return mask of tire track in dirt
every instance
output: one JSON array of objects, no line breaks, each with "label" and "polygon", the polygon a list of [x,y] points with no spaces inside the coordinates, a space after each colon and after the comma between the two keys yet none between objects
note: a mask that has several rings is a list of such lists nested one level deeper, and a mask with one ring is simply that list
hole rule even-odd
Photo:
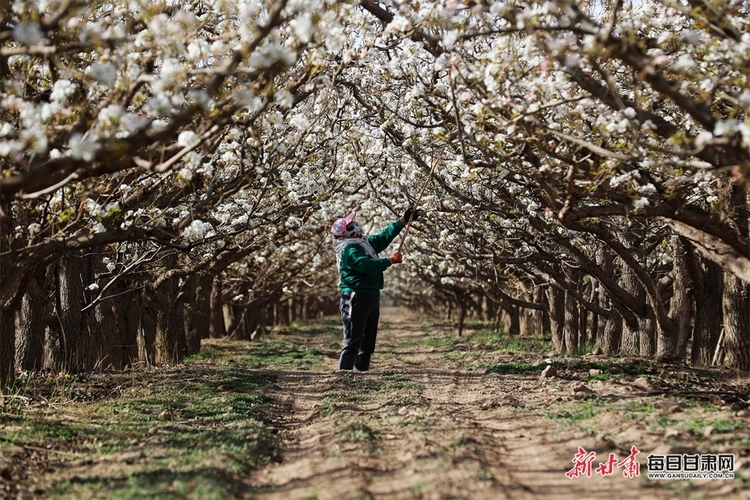
[{"label": "tire track in dirt", "polygon": [[275,398],[283,400],[288,411],[277,420],[284,442],[280,461],[254,473],[251,478],[255,498],[266,500],[319,499],[498,499],[607,498],[616,490],[619,499],[675,498],[643,477],[630,479],[620,475],[566,478],[578,445],[597,452],[597,458],[614,451],[622,459],[622,453],[581,432],[561,432],[554,423],[543,418],[546,400],[552,399],[539,377],[489,374],[453,369],[440,352],[424,348],[419,339],[425,337],[414,318],[388,310],[381,321],[389,326],[381,331],[381,345],[408,346],[375,355],[371,373],[338,373],[333,358],[326,370],[311,372],[278,371]]}]

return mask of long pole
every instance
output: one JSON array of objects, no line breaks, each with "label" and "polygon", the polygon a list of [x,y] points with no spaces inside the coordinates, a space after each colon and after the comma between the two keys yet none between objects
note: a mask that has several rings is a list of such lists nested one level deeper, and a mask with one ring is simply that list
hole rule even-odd
[{"label": "long pole", "polygon": [[401,241],[397,250],[400,253],[409,231],[410,226],[422,196],[434,173],[436,166],[438,162],[442,157],[442,152],[435,160],[430,170],[427,178],[425,182],[420,191],[416,201],[412,207],[412,211],[408,221],[406,221],[406,226]]}]

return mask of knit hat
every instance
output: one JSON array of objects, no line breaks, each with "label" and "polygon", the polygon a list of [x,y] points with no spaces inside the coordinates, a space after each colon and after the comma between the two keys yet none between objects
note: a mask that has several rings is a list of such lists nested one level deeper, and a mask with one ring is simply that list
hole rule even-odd
[{"label": "knit hat", "polygon": [[346,237],[350,231],[347,231],[347,228],[355,218],[355,212],[351,212],[350,214],[343,218],[338,219],[332,224],[331,231],[334,236],[338,238]]}]

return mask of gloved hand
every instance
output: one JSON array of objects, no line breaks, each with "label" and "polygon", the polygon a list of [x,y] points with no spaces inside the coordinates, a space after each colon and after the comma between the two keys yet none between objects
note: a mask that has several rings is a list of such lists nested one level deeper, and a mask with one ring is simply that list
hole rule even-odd
[{"label": "gloved hand", "polygon": [[419,210],[413,211],[412,207],[409,207],[406,211],[403,216],[403,221],[408,224],[412,216],[412,212],[414,213],[412,221],[416,221],[419,215],[420,215],[420,211]]},{"label": "gloved hand", "polygon": [[402,261],[402,254],[398,252],[394,252],[389,258],[391,264],[395,264],[403,262]]}]

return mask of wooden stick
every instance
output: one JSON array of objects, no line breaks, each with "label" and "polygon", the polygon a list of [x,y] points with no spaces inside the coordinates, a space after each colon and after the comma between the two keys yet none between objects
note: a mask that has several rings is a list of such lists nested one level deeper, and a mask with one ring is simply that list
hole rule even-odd
[{"label": "wooden stick", "polygon": [[403,245],[405,241],[407,235],[409,231],[410,226],[413,219],[422,196],[434,173],[436,166],[438,162],[442,157],[442,151],[441,154],[435,159],[428,175],[427,179],[422,187],[420,192],[415,203],[412,207],[412,211],[410,215],[409,219],[406,223],[405,230],[398,248],[397,251],[399,254]]}]

